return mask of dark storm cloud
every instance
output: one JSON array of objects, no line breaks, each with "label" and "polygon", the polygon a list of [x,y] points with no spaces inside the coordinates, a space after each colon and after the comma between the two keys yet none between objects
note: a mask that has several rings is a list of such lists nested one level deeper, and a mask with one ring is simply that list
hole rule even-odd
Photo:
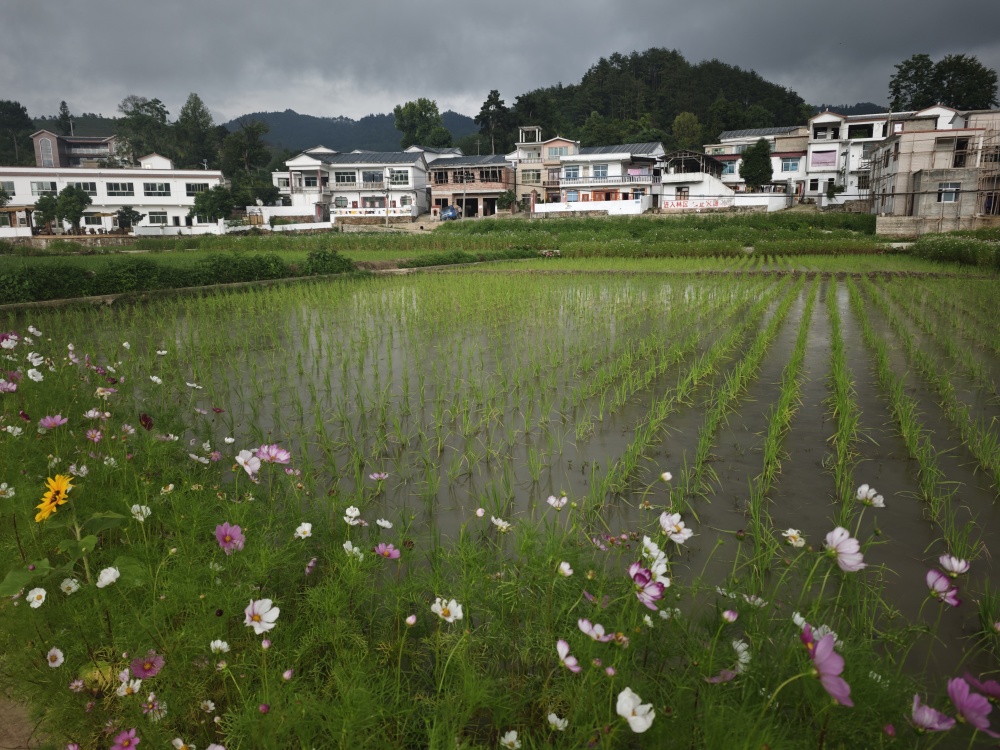
[{"label": "dark storm cloud", "polygon": [[127,93],[162,99],[174,117],[190,91],[198,92],[219,120],[253,111],[291,108],[308,114],[357,116],[390,110],[397,103],[424,95],[437,101],[440,107],[475,115],[490,88],[498,88],[509,104],[519,93],[560,82],[576,82],[599,57],[657,46],[677,49],[693,62],[713,58],[748,69],[798,92],[810,103],[884,102],[893,65],[919,51],[937,58],[950,53],[975,54],[986,66],[1000,70],[1000,4],[997,0],[881,2],[844,0],[838,3],[792,2],[785,0],[635,0],[616,2],[593,0],[485,3],[385,0],[350,5],[306,0],[263,3],[256,0],[175,0],[169,3],[111,0],[0,0],[0,97],[20,100],[33,115],[53,114],[63,98],[74,112],[112,113]]}]

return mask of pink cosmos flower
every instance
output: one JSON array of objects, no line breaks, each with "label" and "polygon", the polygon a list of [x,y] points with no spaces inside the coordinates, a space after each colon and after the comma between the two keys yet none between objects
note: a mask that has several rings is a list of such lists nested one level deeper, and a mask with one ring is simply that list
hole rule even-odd
[{"label": "pink cosmos flower", "polygon": [[849,531],[842,527],[838,527],[826,535],[826,548],[831,555],[835,556],[838,566],[845,572],[858,572],[867,566],[863,561],[863,556],[860,551],[860,544],[858,540],[851,537]]},{"label": "pink cosmos flower", "polygon": [[658,609],[654,602],[663,598],[664,584],[656,581],[651,571],[643,567],[640,562],[635,562],[629,568],[628,572],[633,582],[637,598],[648,608],[655,611]]},{"label": "pink cosmos flower", "polygon": [[705,677],[704,681],[710,684],[717,684],[730,682],[737,676],[737,672],[727,669],[722,669],[718,675],[711,677]]},{"label": "pink cosmos flower", "polygon": [[844,668],[844,658],[834,651],[835,638],[832,633],[823,636],[818,642],[814,640],[811,627],[808,623],[804,626],[801,638],[809,652],[813,665],[823,687],[834,700],[840,704],[849,707],[853,707],[853,703],[850,698],[850,687],[841,676]]},{"label": "pink cosmos flower", "polygon": [[84,683],[82,679],[77,678],[71,681],[69,685],[69,689],[73,692],[79,693],[83,691],[84,687]]},{"label": "pink cosmos flower", "polygon": [[927,585],[930,590],[930,595],[945,604],[956,607],[961,603],[957,596],[958,592],[958,588],[951,585],[951,580],[947,575],[936,569],[930,569],[926,575],[926,581]]},{"label": "pink cosmos flower", "polygon": [[291,456],[289,451],[280,447],[276,444],[265,444],[260,446],[254,454],[262,462],[266,463],[289,464]]},{"label": "pink cosmos flower", "polygon": [[131,669],[136,678],[142,679],[146,679],[154,676],[159,673],[164,665],[164,660],[163,656],[157,654],[155,650],[148,650],[146,657],[138,657],[132,660],[131,665]]},{"label": "pink cosmos flower", "polygon": [[49,430],[67,423],[69,419],[62,417],[61,413],[53,416],[46,416],[40,419],[38,423],[39,427]]},{"label": "pink cosmos flower", "polygon": [[989,728],[989,721],[987,717],[993,708],[986,697],[970,691],[970,685],[962,678],[955,678],[948,681],[948,690],[949,696],[958,714],[958,718],[993,738],[998,738],[1000,735]]},{"label": "pink cosmos flower", "polygon": [[937,732],[950,730],[956,724],[956,720],[927,705],[921,704],[919,695],[915,694],[913,698],[913,704],[911,718],[911,722],[918,731]]},{"label": "pink cosmos flower", "polygon": [[583,593],[584,597],[590,602],[603,609],[609,607],[610,599],[608,595],[603,596],[599,603],[595,596],[584,590]]},{"label": "pink cosmos flower", "polygon": [[609,642],[615,638],[614,633],[606,634],[603,625],[599,624],[593,624],[587,619],[578,619],[578,628],[586,635],[598,642]]},{"label": "pink cosmos flower", "polygon": [[209,459],[213,462],[217,462],[221,460],[222,456],[221,452],[216,450],[209,454]]},{"label": "pink cosmos flower", "polygon": [[400,557],[400,550],[397,549],[391,544],[380,543],[373,551],[378,555],[388,559],[396,559]]},{"label": "pink cosmos flower", "polygon": [[307,576],[311,574],[314,570],[317,562],[317,558],[311,558],[307,564],[305,570],[305,575]]},{"label": "pink cosmos flower", "polygon": [[230,525],[227,521],[222,524],[217,526],[215,533],[217,541],[226,554],[230,555],[233,550],[242,550],[245,542],[245,538],[239,525]]},{"label": "pink cosmos flower", "polygon": [[86,439],[90,440],[96,444],[100,442],[103,436],[100,430],[96,429],[88,429],[85,434]]},{"label": "pink cosmos flower", "polygon": [[577,658],[569,654],[570,647],[567,641],[561,639],[557,641],[557,652],[561,663],[572,672],[578,673],[583,669],[578,663]]},{"label": "pink cosmos flower", "polygon": [[980,681],[967,672],[963,677],[969,685],[993,701],[1000,701],[1000,684],[995,680],[990,680]]},{"label": "pink cosmos flower", "polygon": [[966,560],[958,558],[948,554],[942,554],[939,559],[940,566],[950,577],[954,578],[968,572],[970,568],[970,564]]},{"label": "pink cosmos flower", "polygon": [[134,728],[127,731],[120,732],[114,739],[114,744],[110,750],[128,750],[136,746],[141,742],[140,738],[136,736],[136,731]]},{"label": "pink cosmos flower", "polygon": [[385,472],[374,472],[369,475],[369,478],[377,482],[383,481],[387,479],[389,475]]}]

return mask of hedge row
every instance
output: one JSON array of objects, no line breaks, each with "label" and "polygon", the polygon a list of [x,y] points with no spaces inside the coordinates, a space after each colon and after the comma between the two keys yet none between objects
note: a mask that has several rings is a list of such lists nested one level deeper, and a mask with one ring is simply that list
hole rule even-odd
[{"label": "hedge row", "polygon": [[302,265],[286,263],[278,254],[221,253],[181,267],[159,263],[147,257],[113,257],[96,270],[85,270],[71,263],[57,262],[35,265],[8,266],[0,271],[0,304],[7,304],[188,287],[313,275],[350,272],[357,269],[351,261],[328,249],[311,251]]},{"label": "hedge row", "polygon": [[964,236],[929,234],[921,236],[909,249],[909,253],[915,257],[942,262],[955,262],[1000,271],[1000,242]]},{"label": "hedge row", "polygon": [[502,260],[530,258],[537,258],[539,254],[538,250],[530,248],[519,247],[502,250],[468,252],[459,250],[447,252],[423,254],[419,257],[402,261],[397,265],[401,268],[411,268]]}]

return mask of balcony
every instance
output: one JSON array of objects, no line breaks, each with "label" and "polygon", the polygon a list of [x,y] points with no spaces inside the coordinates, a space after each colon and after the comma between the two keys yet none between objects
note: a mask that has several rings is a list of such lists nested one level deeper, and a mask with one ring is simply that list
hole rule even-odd
[{"label": "balcony", "polygon": [[348,182],[341,182],[337,181],[339,182],[334,183],[333,190],[354,190],[358,189],[358,184],[356,181]]},{"label": "balcony", "polygon": [[[596,177],[562,178],[561,182],[555,182],[551,185],[564,187],[577,186],[585,187],[589,186],[622,185],[640,184],[641,185],[660,184],[661,177],[650,174],[644,175],[631,175]],[[549,182],[545,182],[545,186],[549,186]]]},{"label": "balcony", "polygon": [[383,207],[355,208],[344,208],[330,207],[330,216],[359,216],[382,217],[416,216],[417,216],[417,206],[410,206],[406,207],[390,207],[388,210]]},{"label": "balcony", "polygon": [[109,156],[110,152],[109,148],[97,148],[73,147],[68,150],[68,154],[72,156]]},{"label": "balcony", "polygon": [[558,179],[554,180],[550,179],[542,180],[542,187],[554,187],[556,188],[560,186],[560,182]]}]

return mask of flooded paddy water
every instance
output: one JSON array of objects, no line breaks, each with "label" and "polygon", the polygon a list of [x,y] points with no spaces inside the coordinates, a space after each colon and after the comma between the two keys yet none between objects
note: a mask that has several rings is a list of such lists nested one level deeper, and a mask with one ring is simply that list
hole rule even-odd
[{"label": "flooded paddy water", "polygon": [[[798,549],[787,544],[781,532],[797,528],[809,548],[820,550],[830,529],[843,525],[862,541],[869,579],[880,582],[881,605],[866,620],[874,631],[891,632],[907,672],[952,674],[957,663],[980,674],[996,669],[995,657],[979,648],[995,610],[996,563],[988,553],[1000,540],[1000,405],[996,390],[1000,372],[995,323],[1000,285],[996,280],[802,273],[822,259],[804,258],[794,263],[770,262],[777,274],[560,273],[457,272],[323,282],[150,303],[144,307],[32,313],[29,321],[103,363],[128,360],[124,389],[195,462],[201,445],[279,443],[294,455],[301,508],[274,506],[273,513],[302,511],[336,521],[353,505],[366,519],[391,518],[418,549],[455,544],[472,528],[489,530],[490,516],[515,524],[569,522],[570,509],[554,515],[548,497],[570,499],[579,549],[635,548],[665,509],[680,512],[694,536],[670,550],[672,578],[701,593],[675,602],[691,618],[742,603],[728,598],[737,588],[768,617],[788,620],[808,596],[851,584],[808,576],[802,596],[790,597],[778,586]],[[971,560],[971,572],[961,579],[963,606],[944,609],[929,599],[924,577],[944,553]],[[268,482],[253,486],[235,465],[217,490],[233,503],[267,502]],[[876,487],[886,506],[859,509],[854,492],[862,483]],[[354,541],[372,547],[381,533],[373,522]],[[909,632],[895,627],[896,617],[914,624]],[[943,393],[937,375],[955,385]],[[662,604],[674,606],[669,588]]]}]

